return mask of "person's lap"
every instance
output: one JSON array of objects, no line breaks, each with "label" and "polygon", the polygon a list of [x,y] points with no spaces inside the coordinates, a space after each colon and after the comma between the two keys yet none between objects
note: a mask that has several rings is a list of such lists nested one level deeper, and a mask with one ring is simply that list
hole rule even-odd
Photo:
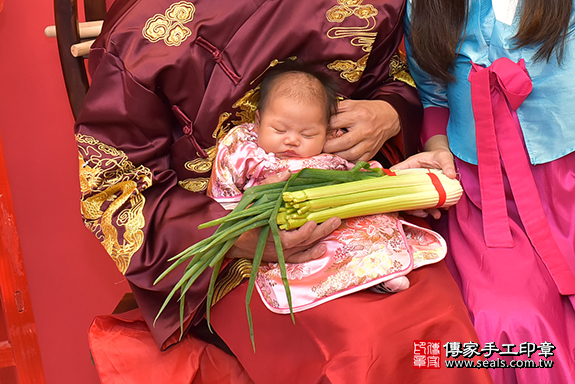
[{"label": "person's lap", "polygon": [[380,383],[384,382],[467,383],[492,382],[486,370],[456,369],[414,369],[414,340],[439,340],[442,345],[448,342],[477,342],[477,337],[458,289],[445,264],[441,262],[410,273],[411,287],[397,294],[378,294],[373,292],[361,291],[295,314],[295,325],[289,315],[274,314],[265,307],[255,291],[251,304],[256,350],[254,354],[250,340],[245,307],[246,284],[241,285],[228,294],[213,307],[211,317],[212,326],[228,345],[255,383]]}]

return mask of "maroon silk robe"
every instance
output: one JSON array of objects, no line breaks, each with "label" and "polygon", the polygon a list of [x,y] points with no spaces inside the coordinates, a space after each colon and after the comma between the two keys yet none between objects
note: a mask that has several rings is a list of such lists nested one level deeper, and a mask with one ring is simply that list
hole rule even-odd
[{"label": "maroon silk robe", "polygon": [[[130,284],[142,313],[157,343],[163,348],[173,344],[179,335],[179,304],[174,300],[153,326],[153,321],[168,293],[181,276],[182,269],[177,270],[156,285],[154,281],[168,266],[168,259],[212,233],[213,229],[197,230],[199,224],[226,214],[220,205],[205,195],[216,140],[229,126],[252,120],[260,76],[278,62],[295,59],[314,64],[337,75],[342,96],[353,99],[377,99],[389,102],[399,114],[403,131],[403,153],[412,152],[419,136],[421,108],[415,89],[409,85],[398,52],[403,34],[404,0],[310,0],[302,1],[272,0],[199,0],[174,3],[168,0],[117,0],[110,10],[101,35],[93,46],[89,62],[92,83],[76,125],[82,193],[82,208],[86,225],[99,239]],[[308,312],[332,319],[333,324],[315,321],[301,323],[317,328],[316,340],[327,330],[345,326],[365,336],[357,342],[379,344],[375,356],[354,357],[360,371],[374,364],[379,367],[374,373],[396,370],[399,357],[411,368],[410,354],[413,340],[429,338],[468,342],[476,337],[452,280],[443,265],[433,273],[419,272],[426,284],[416,284],[399,297],[364,293],[351,296],[335,306],[321,306]],[[269,337],[255,356],[251,350],[243,307],[243,290],[241,285],[214,307],[213,324],[251,376],[264,355],[275,362],[272,350],[281,355],[286,349],[282,342]],[[197,323],[204,315],[204,304],[210,273],[204,273],[187,294],[185,313],[187,322]],[[443,298],[431,313],[425,307],[409,313],[411,324],[428,324],[403,333],[402,319],[385,315],[399,303],[406,306],[439,296]],[[348,300],[354,301],[354,315],[365,299],[371,302],[363,316],[378,327],[366,331],[346,323],[337,309]],[[292,348],[293,354],[287,355],[289,366],[302,373],[302,359],[320,364],[306,377],[313,382],[321,380],[323,366],[338,360],[345,367],[346,361],[304,354]],[[278,318],[264,311],[258,303],[254,309],[255,331],[264,323],[281,329],[288,318]],[[397,145],[388,145],[384,151],[397,161]],[[336,343],[329,355],[350,349],[349,345]],[[387,335],[401,335],[401,341],[377,334],[384,327]],[[447,370],[447,376],[452,373],[472,375],[470,370]],[[381,346],[400,352],[381,356]],[[297,337],[307,338],[306,333],[296,333],[289,341],[297,344]],[[313,352],[324,353],[316,342]],[[303,382],[291,377],[284,377],[290,382]]]}]

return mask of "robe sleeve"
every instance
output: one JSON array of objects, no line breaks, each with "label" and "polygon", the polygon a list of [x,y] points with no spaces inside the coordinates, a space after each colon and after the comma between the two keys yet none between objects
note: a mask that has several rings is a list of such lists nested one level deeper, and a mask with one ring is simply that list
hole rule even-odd
[{"label": "robe sleeve", "polygon": [[[165,347],[178,340],[179,334],[179,305],[174,299],[153,325],[153,321],[169,292],[182,275],[182,269],[177,269],[157,284],[153,282],[170,264],[167,260],[213,232],[213,228],[198,230],[198,224],[223,216],[226,212],[219,204],[202,193],[191,192],[179,186],[177,176],[171,166],[171,150],[176,140],[188,140],[176,123],[171,110],[162,102],[161,97],[138,83],[124,66],[121,60],[103,48],[96,48],[91,57],[92,84],[86,98],[84,107],[76,122],[75,129],[79,152],[82,214],[86,225],[101,242],[129,283],[141,310],[159,345]],[[200,310],[205,298],[211,271],[207,270],[196,281],[186,297],[186,323],[199,321],[204,312]]]}]

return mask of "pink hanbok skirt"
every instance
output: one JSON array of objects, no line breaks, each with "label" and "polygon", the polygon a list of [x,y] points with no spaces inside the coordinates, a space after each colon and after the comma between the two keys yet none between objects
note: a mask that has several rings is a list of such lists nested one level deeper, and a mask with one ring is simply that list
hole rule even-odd
[{"label": "pink hanbok skirt", "polygon": [[[456,163],[464,191],[462,198],[448,213],[448,233],[443,233],[450,249],[446,260],[461,289],[482,345],[492,342],[500,348],[505,344],[516,344],[514,351],[518,351],[521,343],[530,342],[538,345],[543,342],[552,343],[556,348],[548,359],[554,361],[553,368],[491,369],[495,384],[535,383],[559,383],[564,384],[575,383],[575,315],[573,295],[565,296],[560,294],[550,273],[526,233],[512,195],[507,178],[504,173],[505,191],[511,231],[516,246],[509,248],[490,248],[486,246],[483,234],[483,217],[477,167],[457,159]],[[553,237],[571,269],[575,272],[575,152],[553,162],[531,167],[536,184]],[[502,357],[494,355],[505,360],[526,359],[527,355]],[[535,354],[530,359],[537,361],[542,357]]]}]

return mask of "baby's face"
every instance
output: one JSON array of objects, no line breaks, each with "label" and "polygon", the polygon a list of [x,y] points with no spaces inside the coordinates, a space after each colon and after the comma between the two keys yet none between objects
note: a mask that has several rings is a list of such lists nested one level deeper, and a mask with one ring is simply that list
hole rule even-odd
[{"label": "baby's face", "polygon": [[321,153],[326,139],[327,124],[324,110],[319,103],[307,103],[278,95],[274,95],[269,101],[265,112],[259,116],[259,125],[256,121],[256,131],[258,135],[258,145],[268,153],[272,152],[280,158],[301,157],[311,157]]}]

